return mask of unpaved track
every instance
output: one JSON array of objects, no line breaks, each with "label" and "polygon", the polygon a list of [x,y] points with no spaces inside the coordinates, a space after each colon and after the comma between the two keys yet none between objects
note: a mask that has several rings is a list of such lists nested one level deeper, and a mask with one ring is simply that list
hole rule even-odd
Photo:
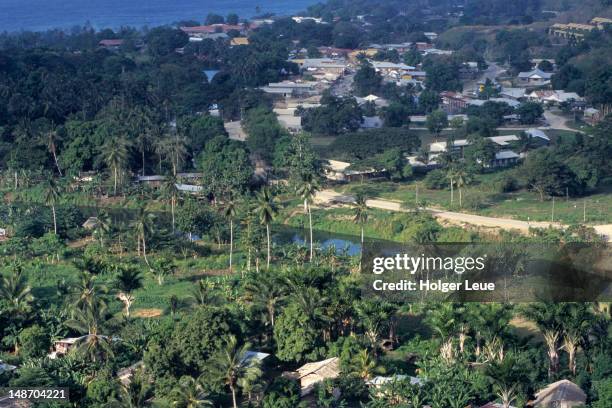
[{"label": "unpaved track", "polygon": [[[513,229],[526,232],[531,228],[563,227],[563,225],[558,223],[544,222],[530,222],[518,220],[485,216],[442,210],[431,208],[421,208],[431,213],[434,217],[454,223],[464,223],[482,227],[493,228],[497,228],[509,230]],[[334,203],[349,204],[354,203],[355,199],[351,196],[342,194],[329,189],[318,192],[315,198],[315,203],[325,204],[329,205]],[[392,211],[404,212],[408,212],[411,210],[402,208],[402,203],[395,201],[376,198],[365,201],[368,207]],[[598,233],[607,237],[609,242],[612,242],[612,224],[593,226]]]}]

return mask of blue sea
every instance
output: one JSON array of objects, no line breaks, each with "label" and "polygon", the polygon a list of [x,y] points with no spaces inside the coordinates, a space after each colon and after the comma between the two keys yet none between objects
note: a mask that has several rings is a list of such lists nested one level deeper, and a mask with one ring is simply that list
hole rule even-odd
[{"label": "blue sea", "polygon": [[279,15],[289,15],[304,10],[310,5],[317,3],[317,0],[173,0],[0,0],[0,31],[42,31],[54,28],[69,29],[77,25],[91,24],[95,29],[108,28],[117,28],[122,26],[149,27],[171,23],[183,20],[194,20],[202,22],[209,12],[225,16],[229,13],[235,13],[244,18],[250,18],[257,14],[272,13]]}]

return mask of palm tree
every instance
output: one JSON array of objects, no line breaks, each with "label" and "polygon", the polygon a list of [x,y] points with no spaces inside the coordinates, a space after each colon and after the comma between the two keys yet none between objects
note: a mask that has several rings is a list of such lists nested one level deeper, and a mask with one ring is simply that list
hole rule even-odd
[{"label": "palm tree", "polygon": [[96,362],[99,358],[103,358],[114,355],[110,343],[111,339],[104,335],[100,334],[101,325],[105,319],[106,311],[106,307],[102,305],[97,307],[87,307],[84,309],[74,309],[72,312],[72,318],[66,321],[64,325],[85,335],[85,337],[77,346],[77,352],[81,352]]},{"label": "palm tree", "polygon": [[94,227],[94,235],[98,237],[101,247],[104,247],[104,239],[110,232],[112,228],[112,219],[106,211],[101,211],[97,217],[97,221]]},{"label": "palm tree", "polygon": [[140,272],[137,268],[130,265],[123,265],[119,268],[119,272],[116,278],[116,285],[119,292],[117,297],[125,304],[125,313],[126,317],[130,318],[130,308],[134,300],[133,291],[142,287],[142,276]]},{"label": "palm tree", "polygon": [[170,174],[165,177],[162,188],[162,191],[165,196],[170,199],[171,205],[172,228],[172,232],[175,233],[175,212],[177,195],[179,191],[177,185],[178,181],[175,174]]},{"label": "palm tree", "polygon": [[172,400],[173,406],[180,408],[195,408],[212,407],[213,405],[211,400],[207,399],[208,395],[204,390],[200,382],[189,376],[185,376],[180,379],[177,387],[172,391]]},{"label": "palm tree", "polygon": [[149,402],[154,396],[154,391],[148,378],[144,373],[142,368],[134,372],[129,382],[120,384],[119,394],[118,399],[111,404],[111,408],[144,408],[150,406]]},{"label": "palm tree", "polygon": [[204,279],[200,279],[197,284],[192,290],[190,296],[196,306],[212,305],[217,302],[217,297],[214,291],[214,284],[210,281]]},{"label": "palm tree", "polygon": [[136,234],[138,242],[138,252],[140,255],[140,245],[142,242],[142,251],[144,259],[147,265],[150,266],[149,262],[147,257],[146,248],[147,237],[153,233],[154,229],[154,220],[155,218],[153,214],[147,213],[145,207],[141,206],[138,211],[138,213],[135,220],[132,224]]},{"label": "palm tree", "polygon": [[467,172],[465,168],[461,167],[456,170],[455,175],[455,182],[458,188],[459,192],[459,207],[462,208],[462,193],[463,187],[471,182],[471,175]]},{"label": "palm tree", "polygon": [[26,313],[31,309],[31,304],[34,299],[31,293],[31,288],[28,284],[22,268],[19,263],[14,263],[11,267],[10,273],[2,278],[0,282],[0,299],[1,299],[10,305],[11,313],[19,315]]},{"label": "palm tree", "polygon": [[119,174],[122,169],[124,169],[127,163],[129,151],[129,143],[125,137],[119,136],[120,137],[108,138],[101,148],[101,155],[103,160],[111,171],[113,175],[114,183],[113,194],[116,195],[119,178]]},{"label": "palm tree", "polygon": [[96,276],[84,270],[81,275],[79,281],[74,285],[73,290],[75,300],[73,306],[80,309],[93,308],[104,308],[107,306],[101,296],[107,291],[105,286],[96,284]]},{"label": "palm tree", "polygon": [[352,373],[356,375],[366,381],[372,378],[374,369],[376,368],[376,362],[372,358],[370,354],[367,349],[362,349],[354,358],[352,364]]},{"label": "palm tree", "polygon": [[223,210],[224,217],[228,219],[230,226],[230,243],[229,266],[229,271],[231,274],[232,270],[233,245],[234,236],[233,227],[233,223],[234,219],[237,215],[237,207],[235,202],[230,198],[224,203]]},{"label": "palm tree", "polygon": [[[360,225],[361,231],[361,236],[360,240],[361,246],[361,251],[363,251],[364,245],[364,226],[368,219],[368,215],[367,198],[363,195],[358,195],[355,200],[354,209],[354,221]],[[361,271],[361,260],[360,258],[359,267],[359,271]]]},{"label": "palm tree", "polygon": [[259,219],[261,224],[266,226],[267,242],[267,269],[270,265],[271,254],[270,250],[271,246],[270,225],[274,218],[278,212],[277,203],[275,198],[267,187],[264,187],[257,196],[257,204],[255,211]]},{"label": "palm tree", "polygon": [[180,165],[184,160],[187,155],[187,139],[175,132],[174,136],[166,136],[159,139],[156,144],[156,151],[160,157],[164,157],[165,159],[169,160],[172,166],[172,172],[175,176],[178,172],[178,169]]},{"label": "palm tree", "polygon": [[259,305],[266,310],[268,323],[272,329],[274,327],[276,308],[283,298],[285,293],[285,287],[277,274],[267,270],[260,274],[254,279],[246,285],[246,294],[254,304]]},{"label": "palm tree", "polygon": [[302,179],[300,184],[297,189],[297,193],[303,201],[304,205],[304,212],[308,214],[309,219],[310,241],[310,262],[312,262],[314,257],[313,239],[312,216],[311,208],[311,204],[314,200],[316,193],[321,189],[319,182],[313,174],[306,174]]},{"label": "palm tree", "polygon": [[212,376],[221,380],[229,387],[232,397],[233,407],[237,408],[237,404],[236,393],[238,385],[241,380],[246,378],[253,379],[260,377],[262,373],[259,367],[259,360],[248,356],[249,343],[239,346],[235,336],[231,335],[226,337],[224,346],[214,354],[211,359],[209,371]]},{"label": "palm tree", "polygon": [[48,177],[45,184],[44,199],[46,205],[50,206],[52,210],[52,214],[54,229],[54,234],[58,235],[57,234],[57,228],[56,205],[60,201],[61,193],[60,188],[52,177]]},{"label": "palm tree", "polygon": [[57,127],[52,123],[48,130],[43,132],[43,135],[47,148],[53,157],[54,162],[57,169],[60,177],[63,175],[57,158],[57,144],[60,139],[59,135],[57,131]]},{"label": "palm tree", "polygon": [[450,202],[451,206],[453,205],[454,201],[454,187],[456,175],[456,172],[454,168],[450,167],[447,171],[447,172],[446,176],[449,180],[451,195]]}]

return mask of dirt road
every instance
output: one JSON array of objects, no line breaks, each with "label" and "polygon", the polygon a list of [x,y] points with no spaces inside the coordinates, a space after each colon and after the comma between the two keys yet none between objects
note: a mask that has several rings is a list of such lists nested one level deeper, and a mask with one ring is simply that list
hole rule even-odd
[{"label": "dirt road", "polygon": [[[522,232],[526,232],[531,228],[547,228],[551,226],[557,228],[562,227],[560,223],[540,222],[532,222],[510,219],[483,216],[442,210],[431,208],[424,208],[422,209],[428,211],[436,218],[457,224],[469,224],[482,227],[493,228],[497,228],[509,230],[518,230]],[[319,192],[315,198],[315,203],[325,204],[329,205],[334,203],[349,204],[354,202],[354,197],[338,193],[332,190],[324,190]],[[411,209],[403,209],[401,202],[376,198],[367,200],[366,205],[371,208],[402,212],[407,212]],[[612,242],[612,224],[608,225],[593,226],[598,233],[607,237],[608,241]]]}]

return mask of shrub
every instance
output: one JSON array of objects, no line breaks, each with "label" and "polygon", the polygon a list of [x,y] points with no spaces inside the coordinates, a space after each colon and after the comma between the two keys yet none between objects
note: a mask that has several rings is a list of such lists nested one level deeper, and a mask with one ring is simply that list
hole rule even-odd
[{"label": "shrub", "polygon": [[424,185],[425,183],[426,188],[433,189],[444,189],[448,185],[448,181],[445,173],[441,170],[437,169],[432,171],[428,173],[424,180]]}]

